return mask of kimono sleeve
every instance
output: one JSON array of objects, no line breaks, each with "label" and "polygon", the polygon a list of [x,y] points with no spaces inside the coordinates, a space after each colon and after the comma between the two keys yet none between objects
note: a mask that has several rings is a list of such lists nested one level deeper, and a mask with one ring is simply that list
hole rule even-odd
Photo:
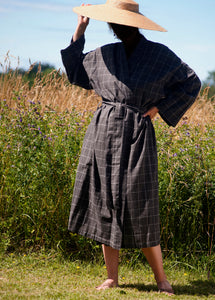
[{"label": "kimono sleeve", "polygon": [[181,62],[179,66],[173,71],[171,76],[168,81],[164,87],[164,91],[165,97],[156,105],[159,110],[159,114],[168,125],[172,126],[176,126],[177,124],[184,114],[194,102],[197,97],[201,87],[201,83],[200,80],[192,69],[185,63]]},{"label": "kimono sleeve", "polygon": [[61,54],[62,60],[64,66],[69,80],[71,84],[77,85],[88,90],[93,88],[92,87],[90,83],[88,76],[83,65],[83,61],[86,55],[87,54],[83,54],[83,50],[85,41],[84,35],[82,35],[78,40],[74,42],[72,41],[70,46],[65,49],[61,50]]}]

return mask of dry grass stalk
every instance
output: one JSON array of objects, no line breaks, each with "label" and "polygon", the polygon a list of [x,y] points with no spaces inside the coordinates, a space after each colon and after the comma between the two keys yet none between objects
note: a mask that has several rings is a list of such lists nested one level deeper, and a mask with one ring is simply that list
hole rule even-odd
[{"label": "dry grass stalk", "polygon": [[[203,128],[208,124],[214,124],[215,118],[214,120],[215,114],[215,108],[214,101],[211,100],[213,99],[208,99],[208,88],[206,88],[203,92],[201,96],[199,96],[195,103],[194,103],[184,116],[188,123],[192,125],[199,125]],[[182,121],[180,123],[184,121],[182,119]]]}]

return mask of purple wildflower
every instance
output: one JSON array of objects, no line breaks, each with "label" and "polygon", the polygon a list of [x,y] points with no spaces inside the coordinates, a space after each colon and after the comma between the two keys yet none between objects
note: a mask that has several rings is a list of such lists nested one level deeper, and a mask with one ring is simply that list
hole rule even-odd
[{"label": "purple wildflower", "polygon": [[35,105],[35,102],[34,102],[30,100],[28,102],[33,105]]}]

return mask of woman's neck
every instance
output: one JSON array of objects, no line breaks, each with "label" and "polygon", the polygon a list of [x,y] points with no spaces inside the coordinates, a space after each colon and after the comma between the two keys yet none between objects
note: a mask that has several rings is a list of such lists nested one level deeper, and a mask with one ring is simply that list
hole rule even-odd
[{"label": "woman's neck", "polygon": [[142,37],[142,36],[139,32],[138,30],[137,32],[136,32],[128,37],[127,37],[123,40],[122,41],[124,45],[127,57],[131,57],[130,56],[137,46]]}]

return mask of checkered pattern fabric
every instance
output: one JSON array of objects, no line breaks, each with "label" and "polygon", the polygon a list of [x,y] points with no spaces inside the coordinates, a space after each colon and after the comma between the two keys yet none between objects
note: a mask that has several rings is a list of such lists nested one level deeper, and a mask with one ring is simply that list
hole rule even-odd
[{"label": "checkered pattern fabric", "polygon": [[159,212],[156,139],[153,126],[149,117],[144,118],[143,113],[153,106],[158,106],[161,117],[170,125],[175,126],[187,109],[191,106],[198,94],[200,87],[200,82],[196,74],[171,51],[166,46],[148,41],[143,37],[131,56],[127,59],[123,43],[116,43],[107,45],[83,55],[84,41],[83,36],[67,48],[61,51],[63,62],[70,82],[86,89],[94,89],[103,99],[102,105],[97,109],[86,133],[79,162],[69,220],[69,230],[103,243],[116,249],[125,248],[142,248],[155,246],[160,243],[160,229]]}]

